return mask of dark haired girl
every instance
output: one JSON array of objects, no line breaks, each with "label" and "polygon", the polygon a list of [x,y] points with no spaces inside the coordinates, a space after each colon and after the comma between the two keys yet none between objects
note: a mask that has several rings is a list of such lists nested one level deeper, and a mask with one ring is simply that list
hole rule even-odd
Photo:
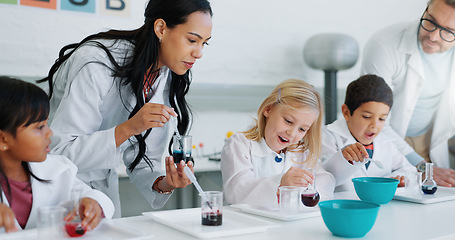
[{"label": "dark haired girl", "polygon": [[179,134],[187,134],[190,125],[191,115],[185,97],[190,84],[190,70],[196,60],[202,57],[203,47],[211,37],[212,21],[212,12],[208,0],[150,0],[145,11],[145,24],[138,29],[129,31],[111,30],[89,36],[79,43],[67,45],[60,52],[59,58],[51,68],[48,77],[42,80],[49,82],[51,101],[51,126],[55,133],[53,140],[52,152],[64,155],[73,160],[79,168],[79,177],[94,188],[102,191],[109,195],[116,205],[116,217],[120,216],[117,174],[115,170],[120,162],[124,160],[130,180],[134,183],[153,208],[160,208],[166,203],[173,189],[185,187],[190,183],[183,171],[184,163],[174,166],[172,157],[165,158],[165,167],[162,167],[162,157],[170,141],[174,126],[167,122],[177,117]]},{"label": "dark haired girl", "polygon": [[[52,131],[47,124],[49,109],[49,99],[45,92],[34,84],[4,76],[0,76],[0,232],[4,231],[9,232],[24,229],[35,228],[38,220],[38,209],[43,206],[55,206],[71,199],[71,190],[77,188],[82,190],[82,195],[80,213],[82,224],[89,230],[96,228],[103,215],[109,219],[114,214],[114,207],[110,199],[102,193],[91,188],[76,178],[77,168],[70,160],[63,156],[49,155],[49,147]],[[72,217],[68,215],[67,220]]]}]

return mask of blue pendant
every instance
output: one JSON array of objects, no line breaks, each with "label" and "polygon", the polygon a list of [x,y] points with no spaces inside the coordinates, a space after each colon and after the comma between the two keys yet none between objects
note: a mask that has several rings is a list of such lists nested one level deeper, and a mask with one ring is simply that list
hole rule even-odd
[{"label": "blue pendant", "polygon": [[282,158],[278,156],[276,156],[275,159],[276,162],[279,163],[282,161]]}]

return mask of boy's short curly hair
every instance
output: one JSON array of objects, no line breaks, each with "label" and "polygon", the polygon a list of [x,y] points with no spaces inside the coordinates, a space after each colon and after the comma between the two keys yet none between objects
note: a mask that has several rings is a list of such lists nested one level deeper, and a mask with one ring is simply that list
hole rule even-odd
[{"label": "boy's short curly hair", "polygon": [[393,94],[391,89],[384,80],[383,78],[376,75],[371,74],[367,74],[360,77],[356,80],[350,83],[347,88],[346,92],[345,103],[349,110],[351,115],[353,115],[354,111],[364,103],[373,101],[374,102],[379,102],[383,103],[387,105],[391,108],[393,104]]}]

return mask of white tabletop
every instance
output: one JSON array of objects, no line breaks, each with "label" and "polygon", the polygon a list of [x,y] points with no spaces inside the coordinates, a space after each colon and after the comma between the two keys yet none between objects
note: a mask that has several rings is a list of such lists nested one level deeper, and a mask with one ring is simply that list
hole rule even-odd
[{"label": "white tabletop", "polygon": [[[389,203],[381,206],[377,219],[374,226],[364,239],[442,239],[455,239],[455,227],[451,226],[455,215],[455,201],[451,201],[429,204],[420,204],[393,200]],[[225,237],[219,239],[228,240],[234,239],[239,240],[272,240],[283,239],[287,240],[296,239],[341,239],[331,234],[324,224],[321,216],[294,221],[286,222],[260,217],[258,217],[280,225],[280,227],[272,228],[266,232],[232,237]],[[149,218],[144,216],[131,217],[133,218],[115,219],[115,223],[127,227],[133,227],[145,234],[153,234],[155,239],[198,239],[155,222]],[[338,198],[357,199],[359,198],[346,195]],[[238,211],[238,210],[228,207],[226,208]]]},{"label": "white tabletop", "polygon": [[[421,204],[393,200],[389,203],[381,206],[376,222],[372,229],[363,239],[441,239],[455,239],[455,227],[452,226],[455,210],[455,201],[450,201],[428,204]],[[264,232],[230,237],[218,238],[224,240],[254,240],[281,239],[285,240],[298,239],[342,239],[332,235],[324,224],[321,216],[294,221],[286,222],[253,215],[248,215],[268,221],[280,225]],[[156,222],[150,218],[145,216],[136,216],[134,217],[116,219],[112,220],[114,226],[138,233],[141,237],[136,239],[171,239],[175,240],[184,239],[198,239],[189,235]],[[345,199],[358,199],[354,193],[344,194],[336,194],[336,198]],[[226,209],[237,211],[241,211],[227,206]],[[34,230],[28,230],[23,232],[29,232]],[[107,232],[106,235],[113,235]],[[120,239],[129,239],[127,238],[117,238]]]}]

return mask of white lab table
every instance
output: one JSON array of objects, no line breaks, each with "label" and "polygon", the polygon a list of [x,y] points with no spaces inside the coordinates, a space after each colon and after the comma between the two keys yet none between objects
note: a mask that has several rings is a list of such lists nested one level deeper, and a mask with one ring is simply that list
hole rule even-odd
[{"label": "white lab table", "polygon": [[[381,206],[376,222],[372,229],[363,239],[411,239],[415,240],[422,239],[455,239],[455,228],[453,224],[455,209],[455,201],[451,201],[429,204],[420,204],[393,200],[389,203]],[[324,224],[321,216],[294,221],[286,222],[280,221],[258,216],[250,215],[280,225],[269,229],[265,232],[219,238],[225,240],[274,240],[281,239],[285,240],[298,239],[341,239],[341,238],[333,236]],[[141,235],[141,237],[136,239],[171,239],[175,240],[186,239],[198,239],[189,235],[156,222],[150,218],[145,216],[136,216],[111,220],[112,223],[119,228],[128,229]],[[342,199],[358,199],[354,194],[339,193],[334,197]],[[227,206],[224,208],[236,211],[241,211]],[[23,233],[33,234],[33,230],[27,230]],[[112,232],[105,232],[106,235],[112,235]],[[9,239],[22,239],[17,237]],[[84,240],[84,237],[78,239]]]},{"label": "white lab table", "polygon": [[[363,239],[411,239],[415,240],[420,239],[455,239],[455,226],[453,226],[453,221],[455,214],[455,201],[450,201],[423,205],[421,204],[393,200],[387,204],[381,206],[376,222],[372,229]],[[288,240],[295,239],[341,239],[341,238],[333,236],[324,224],[321,216],[288,222],[279,221],[258,216],[257,217],[279,224],[280,226],[262,233],[220,238],[226,240],[234,239],[239,240],[251,240],[284,239]],[[154,239],[198,239],[155,222],[149,218],[144,216],[139,216],[135,217],[119,219],[114,220],[117,225],[134,227],[145,235],[150,234],[154,235]],[[339,194],[336,198],[354,199],[358,199],[356,196]],[[226,208],[237,211],[237,210],[226,206]]]}]

